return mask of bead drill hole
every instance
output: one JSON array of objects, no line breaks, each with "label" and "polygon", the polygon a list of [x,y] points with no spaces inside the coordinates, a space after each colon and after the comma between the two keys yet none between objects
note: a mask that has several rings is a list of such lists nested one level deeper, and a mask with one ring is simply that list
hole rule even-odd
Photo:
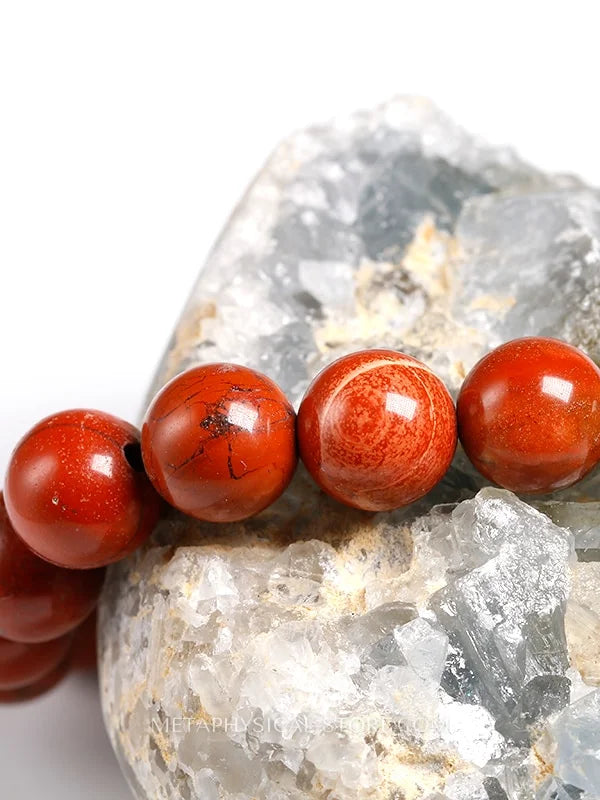
[{"label": "bead drill hole", "polygon": [[137,472],[144,472],[144,466],[141,451],[141,447],[139,443],[128,443],[123,448],[123,452],[126,460],[133,470]]}]

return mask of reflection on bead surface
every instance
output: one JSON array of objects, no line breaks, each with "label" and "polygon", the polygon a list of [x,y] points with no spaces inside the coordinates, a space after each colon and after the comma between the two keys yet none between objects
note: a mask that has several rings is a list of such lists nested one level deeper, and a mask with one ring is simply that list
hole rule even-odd
[{"label": "reflection on bead surface", "polygon": [[67,657],[72,641],[72,636],[68,635],[61,638],[42,643],[17,643],[0,637],[0,691],[8,691],[18,689],[33,684],[43,678],[63,662]]},{"label": "reflection on bead surface", "polygon": [[443,477],[452,459],[456,445],[456,420],[453,402],[445,386],[426,365],[409,356],[390,350],[367,350],[343,357],[323,370],[310,386],[302,402],[298,416],[298,436],[301,457],[316,482],[328,493],[341,502],[364,510],[379,511],[401,507],[423,496]]},{"label": "reflection on bead surface", "polygon": [[59,637],[75,628],[91,613],[96,604],[103,582],[104,570],[68,570],[51,564],[35,555],[15,533],[6,513],[3,496],[0,492],[0,636],[16,641],[27,642],[40,642]]},{"label": "reflection on bead surface", "polygon": [[18,444],[9,462],[4,493],[7,512],[16,532],[33,551],[51,563],[70,568],[91,568],[109,564],[129,554],[147,538],[158,517],[160,501],[143,471],[139,449],[139,433],[133,426],[101,411],[73,410],[59,413],[40,422]]},{"label": "reflection on bead surface", "polygon": [[477,469],[490,480],[512,491],[526,493],[544,493],[569,486],[585,475],[600,459],[600,370],[584,353],[563,342],[549,338],[531,337],[508,342],[483,358],[467,376],[458,399],[459,436],[466,453]]},{"label": "reflection on bead surface", "polygon": [[283,492],[291,479],[297,463],[295,440],[295,415],[291,405],[276,384],[264,375],[247,368],[230,364],[212,364],[194,368],[175,378],[161,390],[148,409],[142,431],[142,451],[146,470],[155,487],[169,503],[190,516],[213,522],[228,522],[244,519],[266,508]]}]

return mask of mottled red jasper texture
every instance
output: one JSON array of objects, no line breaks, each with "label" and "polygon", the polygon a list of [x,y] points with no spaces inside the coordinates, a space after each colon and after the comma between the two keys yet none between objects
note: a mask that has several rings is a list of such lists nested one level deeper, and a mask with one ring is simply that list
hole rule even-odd
[{"label": "mottled red jasper texture", "polygon": [[158,517],[160,502],[144,472],[140,454],[139,432],[130,424],[103,412],[79,409],[60,413],[42,420],[18,444],[10,460],[6,478],[4,495],[7,512],[16,532],[33,551],[49,562],[69,568],[95,568],[119,560],[137,548],[149,535]]},{"label": "mottled red jasper texture", "polygon": [[423,496],[443,477],[451,462],[456,446],[456,418],[453,402],[445,386],[426,365],[411,357],[393,350],[366,350],[343,357],[324,369],[309,387],[300,407],[298,417],[298,437],[301,457],[312,476],[323,490],[345,504],[369,511],[389,510],[406,505]]},{"label": "mottled red jasper texture", "polygon": [[17,643],[0,637],[0,691],[8,691],[20,689],[34,684],[44,678],[56,668],[67,658],[72,642],[72,637],[68,635],[61,638],[42,643]]},{"label": "mottled red jasper texture", "polygon": [[465,380],[458,399],[459,436],[467,456],[483,475],[500,486],[521,493],[545,493],[569,486],[584,476],[600,459],[600,370],[585,354],[564,342],[548,338],[530,337],[508,342],[487,355],[474,367]]},{"label": "mottled red jasper texture", "polygon": [[176,377],[160,391],[148,409],[142,430],[142,450],[145,467],[156,489],[170,504],[189,515],[205,521],[226,522],[241,520],[259,512],[272,503],[286,488],[296,468],[295,417],[293,408],[277,385],[264,375],[242,366],[218,363],[196,367]]},{"label": "mottled red jasper texture", "polygon": [[7,516],[2,493],[0,493],[0,636],[19,642],[40,642],[59,637],[73,629],[85,620],[95,607],[104,580],[104,570],[70,570],[53,565],[36,556],[16,534]]}]

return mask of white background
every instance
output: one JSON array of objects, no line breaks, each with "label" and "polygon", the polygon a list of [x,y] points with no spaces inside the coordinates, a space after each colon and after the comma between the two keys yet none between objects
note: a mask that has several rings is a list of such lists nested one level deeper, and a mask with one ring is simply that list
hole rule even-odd
[{"label": "white background", "polygon": [[[279,138],[296,127],[404,92],[431,96],[466,126],[496,143],[514,143],[522,155],[546,168],[575,172],[600,185],[599,65],[598,24],[591,2],[346,2],[172,2],[0,0],[0,327],[2,390],[0,394],[0,469],[2,473],[15,440],[40,417],[65,407],[95,406],[135,421],[147,384],[203,258],[241,192]],[[125,800],[129,797],[104,736],[93,684],[73,677],[50,696],[25,706],[0,708],[0,795],[3,800]]]}]

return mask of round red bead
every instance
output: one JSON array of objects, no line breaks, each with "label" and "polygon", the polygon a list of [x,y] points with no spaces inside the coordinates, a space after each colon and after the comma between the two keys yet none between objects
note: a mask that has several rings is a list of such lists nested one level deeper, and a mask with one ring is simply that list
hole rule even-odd
[{"label": "round red bead", "polygon": [[109,414],[87,410],[73,410],[59,413],[40,422],[18,444],[10,460],[5,483],[5,502],[9,517],[17,533],[34,552],[49,562],[69,568],[92,568],[106,565],[122,558],[142,543],[151,531],[158,517],[160,501],[143,471],[140,454],[139,433],[133,426]]},{"label": "round red bead", "polygon": [[500,486],[520,493],[544,493],[569,486],[584,476],[600,459],[600,370],[584,353],[566,343],[549,338],[531,337],[508,342],[487,355],[474,367],[465,380],[458,399],[459,436],[467,456],[483,475]]},{"label": "round red bead", "polygon": [[277,385],[263,374],[241,366],[217,363],[194,368],[176,377],[159,392],[148,409],[142,430],[142,452],[146,470],[156,489],[169,503],[190,516],[213,522],[231,522],[252,516],[270,505],[286,488],[296,468],[295,417],[293,408]]},{"label": "round red bead", "polygon": [[307,468],[320,487],[339,501],[364,510],[377,511],[389,510],[406,505],[426,494],[443,476],[450,465],[456,446],[456,418],[453,402],[445,386],[426,365],[411,357],[392,350],[366,350],[343,357],[323,370],[307,390],[298,414],[298,437],[301,456]]},{"label": "round red bead", "polygon": [[42,679],[55,669],[67,658],[72,642],[72,637],[68,635],[60,638],[41,643],[20,643],[0,638],[0,691],[8,691],[20,689],[31,685]]},{"label": "round red bead", "polygon": [[15,689],[5,690],[0,690],[0,704],[19,703],[34,699],[50,691],[65,677],[71,666],[70,657],[66,657],[53,669],[41,678],[32,683]]},{"label": "round red bead", "polygon": [[40,642],[59,637],[73,629],[85,620],[95,607],[104,580],[104,570],[70,570],[53,565],[35,555],[16,534],[6,514],[3,496],[0,492],[0,636],[19,642]]}]

